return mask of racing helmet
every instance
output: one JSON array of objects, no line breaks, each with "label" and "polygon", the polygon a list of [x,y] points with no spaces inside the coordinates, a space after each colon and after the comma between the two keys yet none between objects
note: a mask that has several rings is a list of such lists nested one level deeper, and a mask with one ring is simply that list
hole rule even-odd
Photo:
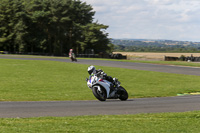
[{"label": "racing helmet", "polygon": [[96,68],[92,65],[88,67],[88,72],[90,76],[91,74],[96,72]]}]

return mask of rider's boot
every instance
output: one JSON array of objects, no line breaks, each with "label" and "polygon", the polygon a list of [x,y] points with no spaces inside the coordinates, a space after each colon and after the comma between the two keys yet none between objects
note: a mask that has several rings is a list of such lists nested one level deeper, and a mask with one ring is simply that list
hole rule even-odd
[{"label": "rider's boot", "polygon": [[111,84],[110,87],[111,92],[115,90],[115,85],[113,84]]}]

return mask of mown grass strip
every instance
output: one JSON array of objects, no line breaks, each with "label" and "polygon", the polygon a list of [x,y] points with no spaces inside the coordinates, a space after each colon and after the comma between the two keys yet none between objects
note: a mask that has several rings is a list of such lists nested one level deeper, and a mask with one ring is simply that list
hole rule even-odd
[{"label": "mown grass strip", "polygon": [[90,133],[98,132],[121,133],[121,132],[126,133],[199,133],[200,129],[200,111],[193,111],[195,112],[175,113],[168,113],[150,114],[128,115],[111,115],[89,116],[63,117],[51,117],[29,118],[0,118],[0,128],[2,133],[14,133],[18,132],[23,133],[27,132],[32,133],[38,132],[39,133],[47,133],[45,132],[51,133],[64,132],[62,133],[70,132],[81,133],[85,132]]},{"label": "mown grass strip", "polygon": [[[200,63],[198,62],[194,62],[178,61],[158,61],[142,60],[131,60],[117,59],[113,59],[97,58],[76,58],[79,60],[100,60],[115,61],[127,62],[142,63],[158,64],[169,65],[185,66],[196,67],[200,67]],[[61,59],[69,59],[69,57],[64,57],[48,56],[43,56],[23,55],[0,55],[1,56],[3,57],[1,58],[9,58],[9,57],[13,58],[17,57],[15,58],[28,58],[26,57],[31,58],[46,58]]]},{"label": "mown grass strip", "polygon": [[[0,59],[0,101],[38,101],[61,100],[92,100],[96,98],[93,95],[91,90],[86,86],[85,78],[89,76],[87,72],[87,65],[72,63],[49,61],[25,60]],[[179,93],[197,92],[200,91],[200,76],[185,75],[156,72],[116,68],[100,66],[96,66],[97,69],[103,69],[107,74],[118,78],[124,88],[126,88],[129,94],[129,98],[148,97],[156,97],[175,96]]]}]

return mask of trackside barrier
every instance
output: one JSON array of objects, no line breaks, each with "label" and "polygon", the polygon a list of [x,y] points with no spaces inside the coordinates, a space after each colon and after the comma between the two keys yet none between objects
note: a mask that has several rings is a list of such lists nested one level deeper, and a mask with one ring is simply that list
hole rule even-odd
[{"label": "trackside barrier", "polygon": [[99,54],[77,54],[76,57],[89,58],[103,58],[118,59],[127,59],[127,56],[123,56],[122,54],[108,54],[102,53],[104,54],[101,53]]},{"label": "trackside barrier", "polygon": [[165,61],[178,61],[180,59],[177,57],[173,57],[165,56]]},{"label": "trackside barrier", "polygon": [[189,61],[194,62],[200,62],[200,57],[196,57],[190,56],[187,57],[183,56],[179,57],[175,57],[165,56],[165,61],[186,61],[191,62]]},{"label": "trackside barrier", "polygon": [[127,59],[127,56],[123,56],[122,54],[111,54],[110,57],[112,59]]}]

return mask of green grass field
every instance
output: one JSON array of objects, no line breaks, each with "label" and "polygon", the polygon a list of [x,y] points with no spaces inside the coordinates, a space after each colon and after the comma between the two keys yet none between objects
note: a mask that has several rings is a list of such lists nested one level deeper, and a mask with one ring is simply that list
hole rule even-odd
[{"label": "green grass field", "polygon": [[[47,101],[56,100],[94,100],[95,98],[92,93],[87,87],[85,80],[88,76],[87,69],[88,65],[84,65],[73,63],[50,61],[22,60],[0,59],[0,101]],[[117,132],[133,133],[199,133],[200,129],[199,125],[200,123],[200,111],[194,111],[196,112],[174,113],[144,114],[132,115],[111,115],[89,116],[63,117],[52,117],[30,118],[0,118],[0,133],[14,133],[18,132],[23,133],[27,132],[32,133],[39,132],[37,133],[75,132],[77,133],[84,132],[88,133],[99,132],[119,133]],[[200,91],[200,76],[194,76],[145,71],[117,68],[98,66],[95,67],[98,69],[102,69],[109,75],[119,78],[122,84],[121,85],[126,88],[129,94],[129,98],[146,97],[176,96],[179,93],[193,92]]]},{"label": "green grass field", "polygon": [[67,133],[72,133],[70,132],[79,133],[119,133],[199,133],[200,129],[200,111],[193,111],[195,112],[175,113],[168,113],[150,114],[128,115],[116,115],[94,116],[87,116],[65,117],[54,117],[32,118],[14,118],[0,119],[0,125],[1,133],[37,133]]},{"label": "green grass field", "polygon": [[[87,87],[85,79],[88,75],[87,70],[88,65],[51,61],[24,60],[0,59],[0,97],[0,101],[36,101],[59,100],[91,100],[96,98],[93,95],[91,90]],[[136,70],[117,68],[98,66],[96,66],[97,69],[101,68],[109,75],[116,77],[121,81],[121,85],[126,88],[129,94],[129,98],[146,97],[156,97],[171,96],[175,96],[179,93],[183,93],[200,91],[200,76],[195,76],[176,74]]]}]

